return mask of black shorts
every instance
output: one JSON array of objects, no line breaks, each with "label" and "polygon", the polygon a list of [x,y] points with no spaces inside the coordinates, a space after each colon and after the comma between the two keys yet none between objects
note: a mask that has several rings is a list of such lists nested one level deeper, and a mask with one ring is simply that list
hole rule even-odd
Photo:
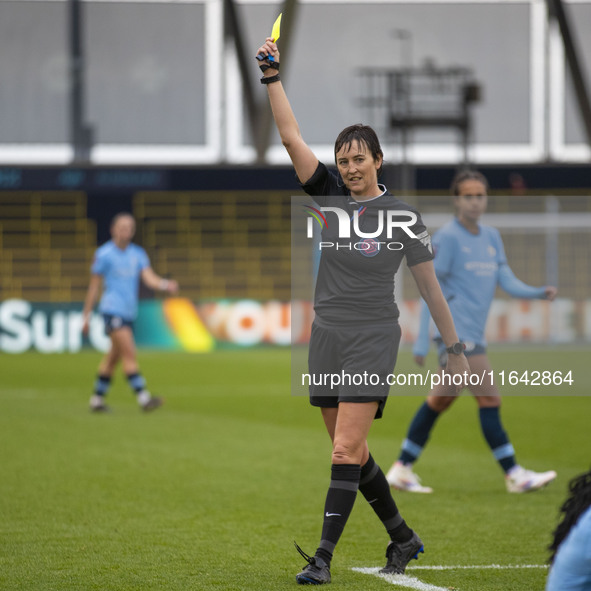
[{"label": "black shorts", "polygon": [[389,390],[388,377],[394,370],[402,331],[396,321],[374,325],[327,327],[315,320],[312,326],[308,357],[308,367],[310,374],[310,403],[314,406],[328,408],[336,408],[340,402],[368,402],[377,401],[379,404],[376,418],[381,418]]},{"label": "black shorts", "polygon": [[[444,342],[439,338],[435,338],[434,340],[437,346],[439,366],[445,368],[447,364],[448,355]],[[482,345],[470,342],[466,342],[465,345],[464,356],[469,357],[475,355],[486,354],[486,348]]]},{"label": "black shorts", "polygon": [[108,335],[115,330],[119,329],[126,326],[131,328],[133,332],[133,321],[127,320],[117,315],[103,314],[104,323],[105,329],[106,334]]}]

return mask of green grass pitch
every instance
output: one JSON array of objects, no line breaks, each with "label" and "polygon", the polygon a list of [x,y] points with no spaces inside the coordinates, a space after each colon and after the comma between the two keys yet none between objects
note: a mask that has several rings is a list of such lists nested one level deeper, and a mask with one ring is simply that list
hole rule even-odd
[{"label": "green grass pitch", "polygon": [[[166,397],[165,407],[150,415],[141,415],[119,372],[110,393],[111,415],[90,415],[87,403],[100,355],[89,352],[72,355],[3,355],[0,359],[0,589],[13,590],[276,590],[296,588],[294,576],[304,564],[293,548],[293,540],[312,553],[319,539],[324,499],[329,476],[330,446],[317,409],[311,408],[305,398],[290,395],[290,351],[274,349],[222,351],[207,355],[142,352],[139,360],[151,390]],[[420,565],[542,565],[569,479],[589,468],[589,350],[492,350],[494,369],[572,369],[575,384],[553,392],[578,396],[505,396],[503,418],[522,465],[536,470],[557,469],[559,479],[544,490],[526,495],[507,495],[502,476],[480,434],[475,403],[465,396],[441,420],[416,470],[435,491],[432,495],[395,494],[401,513],[426,542]],[[392,584],[350,569],[384,565],[386,533],[360,494],[333,561],[333,589],[396,590]],[[462,591],[543,590],[546,573],[544,568],[523,569],[409,570],[423,583]],[[410,388],[411,396],[391,396],[383,420],[376,422],[369,437],[373,455],[386,471],[395,457],[407,426],[424,393]],[[414,371],[409,352],[401,352],[397,371]],[[535,394],[541,389],[505,388],[507,394]]]}]

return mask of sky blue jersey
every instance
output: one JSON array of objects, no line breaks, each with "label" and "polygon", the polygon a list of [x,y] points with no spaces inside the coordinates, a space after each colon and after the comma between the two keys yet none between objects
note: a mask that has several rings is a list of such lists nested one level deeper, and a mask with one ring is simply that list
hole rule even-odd
[{"label": "sky blue jersey", "polygon": [[91,273],[103,276],[103,294],[99,306],[99,311],[104,314],[119,316],[126,320],[132,321],[136,318],[137,312],[140,276],[143,269],[150,266],[149,258],[143,248],[135,244],[131,243],[123,250],[117,247],[112,239],[97,249],[91,269]]},{"label": "sky blue jersey", "polygon": [[579,518],[559,547],[557,552],[547,580],[546,591],[591,591],[591,507],[589,507]]},{"label": "sky blue jersey", "polygon": [[[545,288],[529,286],[518,279],[507,264],[503,243],[498,230],[492,227],[479,225],[479,234],[472,234],[455,218],[434,234],[432,242],[435,254],[434,265],[436,274],[450,309],[459,338],[463,342],[486,346],[484,335],[485,326],[497,285],[514,297],[532,299],[545,297]],[[420,330],[412,352],[416,355],[426,356],[429,349],[429,311],[424,301],[422,302]],[[440,336],[437,329],[434,337]]]}]

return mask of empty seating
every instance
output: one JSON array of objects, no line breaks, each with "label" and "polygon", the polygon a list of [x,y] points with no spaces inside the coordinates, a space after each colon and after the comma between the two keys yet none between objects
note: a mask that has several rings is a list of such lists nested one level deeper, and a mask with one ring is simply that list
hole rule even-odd
[{"label": "empty seating", "polygon": [[184,295],[196,299],[215,297],[266,299],[289,299],[290,271],[290,194],[268,191],[221,192],[160,192],[138,193],[134,199],[134,214],[138,222],[138,240],[146,249],[157,272],[178,280]]}]

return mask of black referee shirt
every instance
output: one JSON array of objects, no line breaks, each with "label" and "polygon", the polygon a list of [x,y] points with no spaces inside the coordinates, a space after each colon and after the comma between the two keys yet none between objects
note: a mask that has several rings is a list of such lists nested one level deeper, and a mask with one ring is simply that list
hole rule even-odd
[{"label": "black referee shirt", "polygon": [[[334,212],[324,212],[327,222],[322,231],[321,244],[321,255],[315,291],[314,306],[317,318],[324,324],[343,325],[377,323],[396,320],[400,314],[394,299],[394,277],[404,256],[409,267],[433,259],[430,237],[417,210],[387,192],[371,201],[357,202],[346,187],[338,185],[336,176],[320,162],[315,173],[301,188],[321,207],[337,207],[347,212],[350,222],[350,237],[339,237],[338,218]],[[401,227],[392,227],[391,238],[387,238],[387,210],[411,211],[418,217],[416,223],[409,228],[416,238],[410,237]],[[384,220],[382,233],[374,238],[356,237],[353,227],[353,214],[359,209],[359,231],[365,233],[371,233],[377,230],[379,223],[378,217],[382,215]],[[409,220],[408,216],[401,215],[400,220]]]}]

